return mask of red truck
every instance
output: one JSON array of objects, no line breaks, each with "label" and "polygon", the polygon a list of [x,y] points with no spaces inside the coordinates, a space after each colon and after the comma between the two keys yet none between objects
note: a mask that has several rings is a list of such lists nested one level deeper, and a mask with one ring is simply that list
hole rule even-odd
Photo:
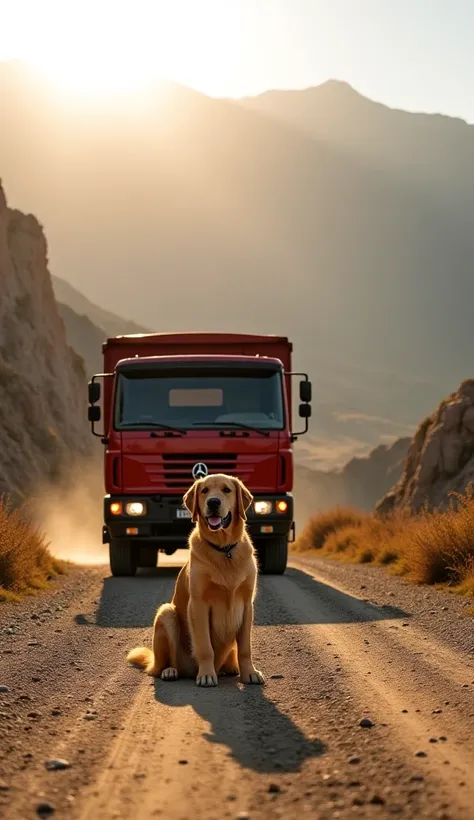
[{"label": "red truck", "polygon": [[[93,433],[101,438],[104,445],[105,484],[103,542],[109,544],[111,574],[133,576],[139,566],[156,566],[158,550],[169,555],[186,546],[192,524],[187,510],[183,507],[182,497],[195,478],[221,472],[240,477],[255,497],[248,515],[248,528],[257,550],[261,573],[282,575],[286,568],[289,541],[294,539],[292,441],[307,431],[311,410],[311,384],[306,374],[294,374],[291,369],[292,345],[286,337],[232,333],[158,333],[110,338],[103,344],[104,372],[94,376],[89,384],[89,418]],[[292,431],[292,378],[299,375],[299,414],[304,420],[304,430]],[[103,417],[103,432],[95,429]]]}]

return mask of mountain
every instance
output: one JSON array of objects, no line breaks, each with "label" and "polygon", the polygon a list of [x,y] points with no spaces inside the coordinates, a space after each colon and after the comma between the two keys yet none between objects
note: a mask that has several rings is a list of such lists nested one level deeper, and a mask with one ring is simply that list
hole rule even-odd
[{"label": "mountain", "polygon": [[65,304],[57,303],[58,312],[64,324],[68,344],[80,355],[84,363],[85,375],[89,379],[93,374],[103,372],[102,345],[108,335],[101,328],[96,326],[87,316],[77,313]]},{"label": "mountain", "polygon": [[337,506],[353,506],[369,511],[373,509],[377,503],[401,477],[404,469],[405,461],[411,439],[403,437],[389,446],[379,445],[366,456],[353,458],[339,470],[315,470],[306,466],[297,458],[295,466],[295,486],[294,491],[297,520],[299,527],[311,516],[320,511]]},{"label": "mountain", "polygon": [[388,514],[400,509],[407,509],[418,513],[425,505],[431,508],[444,508],[452,501],[456,504],[456,494],[464,494],[469,487],[474,491],[474,379],[470,378],[463,381],[455,392],[442,401],[431,415],[426,417],[420,425],[410,444],[402,475],[377,506],[378,514]]},{"label": "mountain", "polygon": [[405,184],[413,184],[442,197],[444,204],[449,204],[451,197],[456,204],[465,195],[470,202],[474,155],[474,128],[460,119],[439,115],[412,113],[392,108],[365,98],[346,82],[331,80],[317,87],[290,91],[272,90],[255,97],[240,100],[241,105],[247,109],[269,116],[280,122],[296,127],[302,132],[336,146],[357,161],[379,169],[381,173],[401,178]]},{"label": "mountain", "polygon": [[70,474],[77,459],[93,452],[87,423],[84,363],[67,343],[63,324],[58,313],[47,265],[46,241],[41,227],[35,217],[8,208],[4,193],[0,186],[0,275],[2,286],[0,302],[0,493],[10,493],[17,499],[36,494],[51,482],[58,480],[66,470]]},{"label": "mountain", "polygon": [[[63,319],[66,315],[72,320],[71,311],[79,316],[87,317],[95,326],[103,331],[106,337],[128,334],[148,333],[148,329],[132,321],[123,318],[98,306],[88,299],[78,290],[65,280],[52,275],[52,283],[56,299],[64,313]],[[71,341],[72,347],[76,346]]]},{"label": "mountain", "polygon": [[83,358],[87,377],[102,371],[103,367],[102,352],[102,345],[107,337],[126,334],[135,334],[149,332],[146,328],[103,309],[84,296],[81,292],[59,277],[52,276],[52,282],[59,313],[64,323],[68,342]]},{"label": "mountain", "polygon": [[[175,84],[94,103],[52,90],[19,64],[0,63],[0,164],[14,204],[35,212],[48,227],[51,269],[82,290],[89,299],[154,330],[232,330],[274,332],[291,336],[295,349],[295,369],[311,372],[315,393],[313,429],[326,442],[341,437],[355,442],[353,452],[410,434],[418,420],[469,371],[472,330],[474,236],[473,129],[459,120],[391,111],[362,97],[350,88],[328,83],[310,105],[342,112],[333,118],[333,130],[320,134],[289,117],[280,117],[236,101],[213,99]],[[391,123],[378,130],[364,153],[361,147],[381,117]],[[351,133],[343,123],[355,122]]]}]

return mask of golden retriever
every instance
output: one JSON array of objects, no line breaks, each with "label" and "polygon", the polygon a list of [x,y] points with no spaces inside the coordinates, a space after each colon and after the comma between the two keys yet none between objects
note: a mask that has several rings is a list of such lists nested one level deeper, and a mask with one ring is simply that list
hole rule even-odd
[{"label": "golden retriever", "polygon": [[179,573],[171,603],[163,604],[158,610],[154,621],[152,649],[137,647],[128,654],[127,661],[145,669],[148,674],[169,681],[182,677],[195,677],[198,686],[217,686],[218,674],[239,675],[243,683],[264,684],[264,677],[252,662],[251,638],[257,579],[257,565],[253,546],[246,530],[246,512],[253,500],[252,495],[239,479],[223,474],[216,474],[196,481],[182,499],[190,513],[195,526],[189,540],[190,553],[188,560]]}]

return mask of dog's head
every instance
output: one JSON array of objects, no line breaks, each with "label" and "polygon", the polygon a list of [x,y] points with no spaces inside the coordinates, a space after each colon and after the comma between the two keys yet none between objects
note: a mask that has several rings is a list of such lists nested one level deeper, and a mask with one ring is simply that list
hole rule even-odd
[{"label": "dog's head", "polygon": [[246,520],[246,512],[253,500],[253,496],[241,481],[237,478],[222,474],[215,474],[196,481],[184,496],[183,500],[184,504],[191,514],[193,522],[197,523],[211,532],[234,530],[243,524]]}]

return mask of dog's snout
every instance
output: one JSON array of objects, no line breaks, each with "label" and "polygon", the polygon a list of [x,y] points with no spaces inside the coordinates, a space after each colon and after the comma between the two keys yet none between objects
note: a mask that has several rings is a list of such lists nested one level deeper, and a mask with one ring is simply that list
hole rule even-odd
[{"label": "dog's snout", "polygon": [[217,509],[219,508],[221,504],[221,500],[217,497],[213,497],[209,498],[207,503],[209,508],[212,509]]}]

